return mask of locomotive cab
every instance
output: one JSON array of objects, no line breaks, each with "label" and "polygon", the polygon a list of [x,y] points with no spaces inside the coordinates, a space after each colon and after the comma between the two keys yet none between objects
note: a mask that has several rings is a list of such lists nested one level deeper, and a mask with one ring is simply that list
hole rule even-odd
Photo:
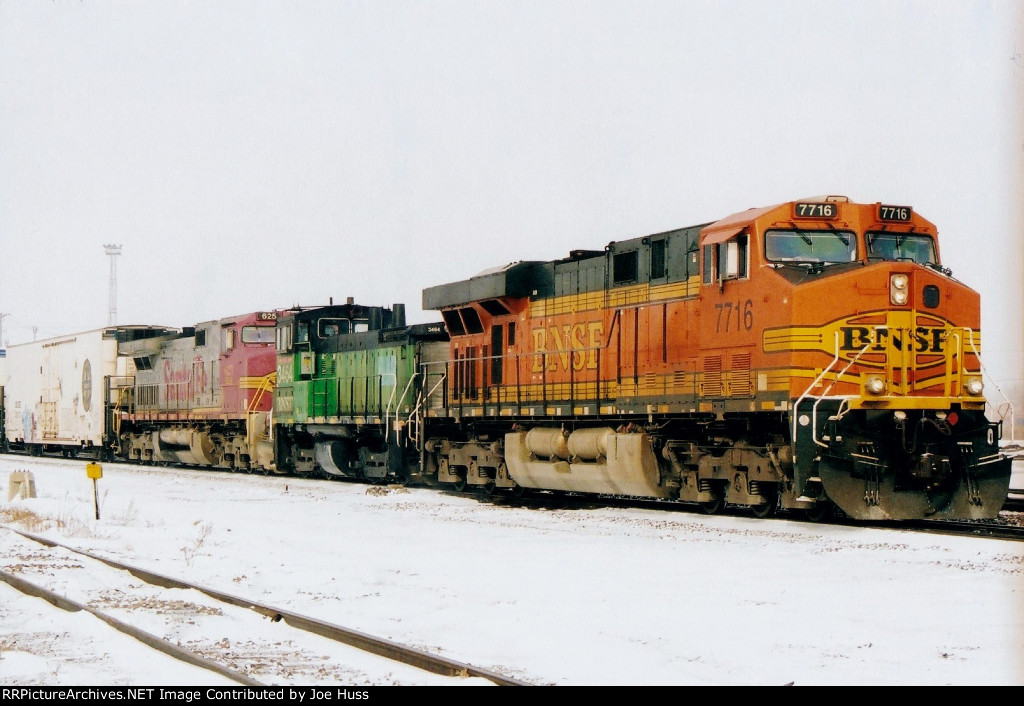
[{"label": "locomotive cab", "polygon": [[[940,265],[936,227],[905,206],[851,204],[845,197],[824,197],[745,214],[712,225],[704,233],[703,308],[718,315],[704,318],[702,332],[705,356],[719,354],[734,366],[750,352],[754,358],[756,393],[763,407],[788,411],[794,493],[783,497],[783,506],[813,508],[829,499],[851,517],[874,520],[940,516],[989,518],[999,512],[1006,495],[1010,461],[998,453],[999,425],[986,420],[980,357],[980,304],[978,294],[957,281]],[[738,258],[722,257],[726,247],[741,254]]]}]

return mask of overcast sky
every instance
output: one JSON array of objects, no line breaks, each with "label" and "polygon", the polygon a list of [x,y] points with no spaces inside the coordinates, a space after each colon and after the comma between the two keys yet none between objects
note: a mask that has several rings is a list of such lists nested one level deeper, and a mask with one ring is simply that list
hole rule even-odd
[{"label": "overcast sky", "polygon": [[355,298],[371,304],[406,303],[412,321],[438,320],[437,313],[420,311],[422,289],[516,260],[558,258],[575,249],[717,219],[741,210],[824,193],[912,206],[939,226],[943,258],[955,276],[982,293],[987,367],[1007,387],[1022,379],[1024,131],[1024,1],[963,1],[537,1],[196,2],[0,1],[0,304],[4,339],[12,343],[104,326],[108,317],[109,262],[102,245],[119,243],[117,321],[178,326],[254,310]]}]

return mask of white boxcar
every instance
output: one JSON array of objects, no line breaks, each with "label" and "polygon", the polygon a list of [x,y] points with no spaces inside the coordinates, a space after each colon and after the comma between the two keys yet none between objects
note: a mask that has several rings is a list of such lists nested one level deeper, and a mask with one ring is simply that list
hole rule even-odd
[{"label": "white boxcar", "polygon": [[128,374],[127,359],[118,359],[116,328],[105,328],[8,347],[7,360],[7,383],[5,387],[5,430],[9,444],[38,448],[62,447],[69,448],[102,447],[105,429],[104,380],[106,376]]},{"label": "white boxcar", "polygon": [[105,328],[7,347],[5,388],[5,435],[10,445],[36,451],[101,449],[104,445],[107,381],[112,376],[125,377],[135,373],[132,359],[118,356],[118,341],[151,336],[164,328],[127,326]]}]

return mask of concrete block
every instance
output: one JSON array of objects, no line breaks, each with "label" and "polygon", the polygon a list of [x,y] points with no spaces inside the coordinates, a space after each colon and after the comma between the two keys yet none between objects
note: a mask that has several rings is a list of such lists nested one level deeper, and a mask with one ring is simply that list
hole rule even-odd
[{"label": "concrete block", "polygon": [[36,492],[34,478],[31,472],[27,471],[17,471],[10,474],[9,481],[9,485],[8,502],[17,498],[27,499],[36,497]]}]

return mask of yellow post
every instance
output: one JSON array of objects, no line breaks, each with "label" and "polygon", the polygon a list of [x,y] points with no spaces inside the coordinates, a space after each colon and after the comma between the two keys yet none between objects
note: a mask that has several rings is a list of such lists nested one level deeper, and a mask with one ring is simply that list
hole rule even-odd
[{"label": "yellow post", "polygon": [[102,477],[102,469],[99,463],[91,462],[86,465],[87,477],[93,480],[94,497],[95,519],[99,521],[100,517],[98,506],[97,485],[97,480]]}]

